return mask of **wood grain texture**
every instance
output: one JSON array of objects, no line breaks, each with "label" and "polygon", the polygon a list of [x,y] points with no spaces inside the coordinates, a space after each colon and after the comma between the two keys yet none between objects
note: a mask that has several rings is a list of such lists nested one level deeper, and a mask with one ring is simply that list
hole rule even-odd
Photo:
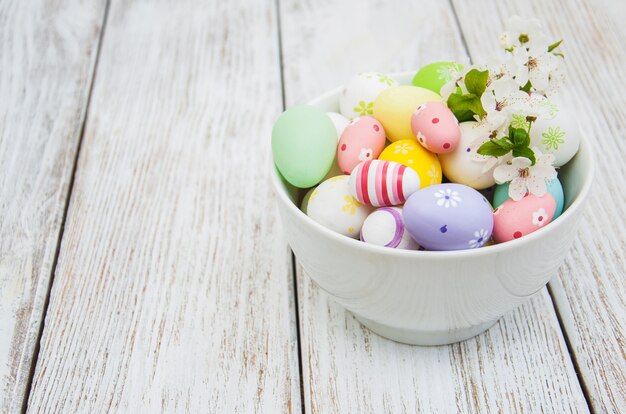
[{"label": "wood grain texture", "polygon": [[[298,274],[298,287],[305,407],[305,411],[325,413],[368,412],[421,412],[436,413],[459,412],[586,412],[588,407],[578,381],[547,290],[543,289],[534,299],[507,315],[485,334],[460,344],[438,347],[412,347],[387,340],[369,331],[314,284],[300,267]],[[373,1],[319,2],[306,3],[282,0],[281,7],[285,85],[288,106],[299,103],[343,82],[350,76],[364,70],[375,69],[389,72],[412,69],[435,60],[464,60],[465,53],[452,10],[446,2],[404,2],[393,6]]]},{"label": "wood grain texture", "polygon": [[[626,175],[626,143],[624,139],[626,132],[626,99],[623,92],[626,88],[626,77],[623,67],[626,57],[624,46],[626,32],[623,23],[626,19],[626,3],[600,0],[549,2],[535,0],[522,3],[514,1],[455,2],[456,8],[471,52],[486,57],[496,44],[494,37],[501,32],[508,17],[514,14],[540,17],[555,38],[563,38],[569,76],[567,92],[576,111],[583,133],[596,149],[596,166],[595,187],[574,246],[558,276],[550,285],[553,296],[593,409],[599,413],[626,413],[626,220],[626,197],[623,180]],[[477,18],[485,23],[480,31],[475,26]]]},{"label": "wood grain texture", "polygon": [[84,2],[69,0],[53,1],[4,1],[0,6],[0,412],[20,412],[26,394],[36,345],[38,339],[64,212],[93,72],[105,6],[105,1]]},{"label": "wood grain texture", "polygon": [[208,2],[189,0],[177,2],[115,1],[111,4],[80,157],[29,404],[30,412],[300,412],[297,344],[290,255],[283,236],[275,231],[277,217],[269,184],[269,129],[282,108],[275,4],[271,1]]}]

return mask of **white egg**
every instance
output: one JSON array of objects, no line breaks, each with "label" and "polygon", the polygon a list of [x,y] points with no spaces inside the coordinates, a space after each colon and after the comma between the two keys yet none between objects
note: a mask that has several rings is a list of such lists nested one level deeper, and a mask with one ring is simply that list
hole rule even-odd
[{"label": "white egg", "polygon": [[[455,183],[463,184],[478,190],[485,189],[494,185],[493,171],[496,165],[492,157],[483,157],[477,154],[477,150],[480,145],[489,140],[489,136],[481,129],[477,127],[478,123],[472,121],[460,123],[461,137],[458,147],[454,151],[444,154],[439,154],[439,158],[444,175],[451,181]],[[509,154],[505,159],[511,159]]]},{"label": "white egg", "polygon": [[420,247],[411,237],[405,227],[402,215],[402,208],[398,207],[384,207],[376,210],[369,215],[364,222],[361,231],[361,240],[365,242],[381,246],[402,249],[416,250]]},{"label": "white egg", "polygon": [[349,125],[350,121],[350,120],[341,114],[337,112],[327,112],[327,114],[333,123],[337,131],[338,141],[344,129]]},{"label": "white egg", "polygon": [[303,198],[300,209],[306,214],[307,214],[308,201],[309,201],[311,195],[315,189],[315,187],[309,189]]},{"label": "white egg", "polygon": [[341,114],[350,119],[352,119],[360,116],[373,115],[373,105],[376,98],[382,91],[391,87],[398,86],[398,82],[394,79],[385,74],[374,72],[364,72],[353,77],[346,83],[341,92],[340,97],[340,110]]},{"label": "white egg", "polygon": [[321,183],[311,194],[308,201],[307,210],[307,215],[320,224],[336,232],[352,238],[358,238],[363,224],[368,215],[373,211],[373,207],[364,205],[351,195],[348,183],[350,177],[346,175],[336,176]]},{"label": "white egg", "polygon": [[531,128],[531,147],[539,147],[542,153],[552,153],[555,157],[554,167],[560,167],[570,161],[579,149],[581,138],[581,132],[575,115],[571,109],[563,102],[555,101],[548,101],[550,109],[556,112],[553,119],[538,118]]}]

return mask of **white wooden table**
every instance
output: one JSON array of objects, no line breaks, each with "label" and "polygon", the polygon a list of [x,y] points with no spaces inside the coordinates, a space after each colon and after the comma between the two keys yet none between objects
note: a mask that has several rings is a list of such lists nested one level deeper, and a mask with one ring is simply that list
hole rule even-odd
[{"label": "white wooden table", "polygon": [[[626,185],[626,48],[626,2],[605,0],[519,1],[350,0],[150,1],[7,0],[0,3],[0,412],[314,412],[325,413],[573,412],[626,413]],[[494,51],[505,19],[512,14],[541,17],[554,36],[564,37],[574,101],[584,135],[598,149],[596,187],[572,251],[558,274],[532,301],[510,313],[485,334],[460,344],[440,347],[412,347],[388,341],[368,331],[313,284],[294,261],[282,235],[269,183],[269,135],[273,121],[285,107],[305,101],[362,70],[407,71],[434,60],[482,59]]]}]

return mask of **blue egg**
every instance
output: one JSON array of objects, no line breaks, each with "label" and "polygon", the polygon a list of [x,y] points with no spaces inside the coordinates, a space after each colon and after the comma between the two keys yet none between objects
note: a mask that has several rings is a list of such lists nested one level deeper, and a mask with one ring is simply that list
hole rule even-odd
[{"label": "blue egg", "polygon": [[[555,179],[547,181],[547,190],[554,198],[556,202],[556,209],[552,221],[562,214],[564,206],[564,194],[562,186],[557,177]],[[496,208],[509,199],[508,193],[509,187],[509,182],[496,186],[493,198],[493,207]]]}]

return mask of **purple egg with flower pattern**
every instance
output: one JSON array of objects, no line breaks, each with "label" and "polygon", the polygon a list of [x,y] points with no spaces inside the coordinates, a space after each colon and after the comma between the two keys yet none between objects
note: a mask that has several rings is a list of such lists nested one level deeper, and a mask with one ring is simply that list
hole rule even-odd
[{"label": "purple egg with flower pattern", "polygon": [[413,239],[427,250],[461,250],[481,247],[490,239],[493,228],[493,216],[491,206],[485,197],[474,189],[465,185],[452,183],[446,183],[426,187],[412,194],[406,202],[403,209],[403,216],[406,227]]}]

